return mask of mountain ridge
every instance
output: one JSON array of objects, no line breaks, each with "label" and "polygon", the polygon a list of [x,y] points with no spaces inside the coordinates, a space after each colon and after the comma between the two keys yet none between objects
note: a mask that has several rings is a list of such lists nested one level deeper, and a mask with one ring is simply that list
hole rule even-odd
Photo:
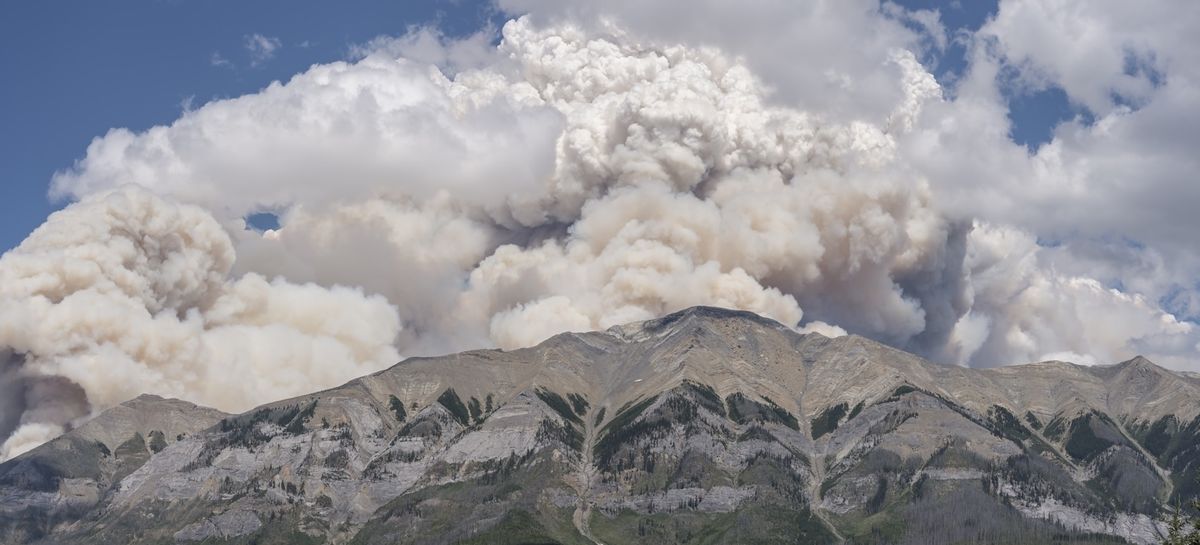
[{"label": "mountain ridge", "polygon": [[[340,386],[267,404],[235,416],[145,395],[115,408],[102,449],[90,443],[102,435],[81,427],[0,467],[0,543],[81,542],[98,538],[153,542],[308,540],[335,543],[464,543],[530,529],[539,539],[559,543],[619,543],[651,537],[680,544],[698,539],[771,539],[782,532],[803,533],[818,542],[935,543],[945,531],[924,518],[920,505],[984,506],[1004,517],[979,522],[976,539],[1064,535],[1080,543],[1101,542],[1101,535],[1150,544],[1161,531],[1165,505],[1198,493],[1187,477],[1200,451],[1200,384],[1139,357],[1097,369],[1054,361],[983,370],[942,366],[862,337],[803,334],[750,312],[696,306],[652,320],[592,332],[559,334],[532,348],[476,351],[409,359]],[[70,457],[113,469],[91,473],[64,470],[62,444]],[[442,516],[470,523],[448,533],[432,522]],[[494,502],[474,505],[461,489],[496,495]],[[186,426],[164,415],[192,413]],[[139,527],[149,517],[173,522]],[[130,410],[161,415],[144,421]]]}]

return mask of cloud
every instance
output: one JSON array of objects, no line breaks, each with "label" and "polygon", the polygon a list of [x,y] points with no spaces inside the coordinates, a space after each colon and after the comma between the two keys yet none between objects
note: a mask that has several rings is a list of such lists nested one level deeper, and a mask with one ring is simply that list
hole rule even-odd
[{"label": "cloud", "polygon": [[795,2],[787,0],[761,0],[750,6],[718,0],[641,2],[636,0],[618,0],[600,3],[580,1],[539,0],[499,0],[498,5],[510,14],[528,14],[538,25],[559,23],[581,26],[592,32],[614,28],[619,41],[631,43],[639,41],[690,45],[694,47],[714,47],[745,62],[746,66],[764,81],[773,102],[803,106],[807,110],[838,121],[865,120],[879,123],[888,115],[903,92],[898,68],[886,62],[892,52],[898,49],[918,50],[925,37],[902,21],[881,12],[877,0],[825,0],[814,2]]},{"label": "cloud", "polygon": [[[1180,318],[1195,319],[1196,277],[1200,269],[1192,235],[1200,226],[1192,210],[1200,200],[1200,186],[1193,181],[1200,164],[1192,150],[1199,146],[1200,79],[1196,37],[1188,29],[1200,22],[1200,9],[1152,1],[1133,10],[1117,4],[1021,0],[1001,3],[999,11],[970,41],[970,67],[954,91],[954,100],[927,104],[918,127],[899,141],[900,153],[930,180],[944,214],[1016,227],[1054,244],[1049,253],[1055,269],[1089,277],[1163,304]],[[1072,102],[1091,111],[1094,121],[1081,117],[1057,126],[1053,139],[1032,153],[1009,141],[1006,98],[1014,81],[1019,85],[1062,88]]]},{"label": "cloud", "polygon": [[74,168],[55,176],[52,194],[77,198],[130,182],[207,208],[225,219],[239,218],[253,211],[283,209],[295,203],[318,207],[337,202],[358,202],[388,192],[425,200],[440,192],[452,192],[475,209],[505,224],[522,223],[512,215],[524,208],[519,201],[538,199],[554,167],[554,142],[561,128],[562,114],[530,95],[490,88],[482,81],[480,91],[459,95],[456,86],[433,67],[378,54],[354,63],[319,64],[285,84],[274,84],[259,93],[228,100],[214,101],[186,114],[170,126],[155,127],[141,134],[118,128],[91,143],[86,155]]},{"label": "cloud", "polygon": [[1142,104],[1150,100],[1167,74],[1193,79],[1198,76],[1196,46],[1200,44],[1191,26],[1200,19],[1200,7],[1156,0],[1135,6],[1108,0],[1081,4],[1059,0],[1012,0],[1001,4],[997,14],[979,31],[979,39],[992,42],[998,55],[1015,68],[1019,79],[1032,86],[1054,85],[1063,88],[1071,99],[1099,115],[1105,115],[1127,104]]},{"label": "cloud", "polygon": [[281,42],[278,38],[265,36],[257,33],[244,36],[244,46],[250,57],[251,66],[257,66],[273,58],[282,46]]},{"label": "cloud", "polygon": [[29,440],[87,415],[88,410],[107,407],[148,391],[233,410],[245,410],[263,401],[304,393],[319,385],[331,386],[391,363],[399,357],[392,343],[401,327],[395,309],[381,297],[364,295],[359,289],[298,284],[249,273],[233,279],[229,274],[235,258],[233,245],[221,225],[200,207],[175,204],[133,186],[89,196],[52,216],[15,249],[0,257],[0,346],[21,357],[9,360],[6,382],[20,382],[24,400],[5,409],[6,432]]},{"label": "cloud", "polygon": [[[1200,340],[1200,332],[1194,324],[1182,321],[1165,312],[1152,300],[1140,295],[1106,287],[1094,278],[1060,273],[1044,262],[1054,258],[1028,234],[1009,227],[980,224],[971,233],[972,242],[967,261],[975,299],[972,311],[976,319],[986,320],[989,333],[973,354],[962,354],[966,360],[988,365],[1064,358],[1063,354],[1076,354],[1071,360],[1078,363],[1110,363],[1126,357],[1132,352],[1151,349],[1157,360],[1165,364],[1187,367],[1189,360],[1153,344],[1167,338],[1195,347]],[[964,336],[975,324],[967,319],[961,322]]]},{"label": "cloud", "polygon": [[232,63],[227,59],[222,56],[219,52],[213,52],[210,57],[210,65],[216,67],[232,67]]},{"label": "cloud", "polygon": [[[1196,193],[1183,176],[1194,165],[1186,112],[1195,90],[1165,41],[1149,49],[1166,78],[1132,107],[1111,106],[1093,125],[1069,121],[1035,154],[1010,141],[1004,87],[1023,66],[1084,104],[1091,85],[1113,86],[1121,77],[1090,79],[1053,71],[1054,55],[1011,47],[1005,9],[969,41],[969,67],[951,89],[944,89],[920,62],[945,47],[938,14],[863,1],[804,4],[773,2],[734,10],[723,4],[572,3],[505,0],[505,9],[535,12],[504,24],[498,45],[485,32],[457,40],[425,28],[370,42],[349,61],[320,65],[254,94],[206,103],[168,125],[137,132],[117,128],[91,142],[83,159],[54,177],[53,194],[77,200],[0,261],[0,344],[13,354],[0,387],[31,392],[37,381],[56,376],[80,391],[33,396],[3,414],[6,434],[31,423],[69,427],[73,420],[144,390],[234,409],[335,383],[407,355],[442,353],[483,346],[524,347],[560,332],[598,329],[703,303],[752,310],[804,331],[863,334],[950,364],[992,366],[1058,357],[1103,364],[1142,353],[1176,368],[1193,368],[1200,335],[1190,321],[1200,263],[1187,251]],[[263,233],[248,228],[242,218],[264,210],[279,214],[280,228]],[[229,365],[248,378],[229,385]],[[51,408],[50,398],[86,401]]]},{"label": "cloud", "polygon": [[464,70],[483,68],[500,60],[497,55],[497,51],[492,42],[497,30],[489,26],[463,38],[450,39],[436,28],[418,26],[409,28],[407,32],[399,36],[380,35],[363,44],[350,46],[349,57],[353,60],[360,60],[369,56],[385,56],[393,58],[403,58],[416,63],[432,65],[449,74],[455,74]]}]

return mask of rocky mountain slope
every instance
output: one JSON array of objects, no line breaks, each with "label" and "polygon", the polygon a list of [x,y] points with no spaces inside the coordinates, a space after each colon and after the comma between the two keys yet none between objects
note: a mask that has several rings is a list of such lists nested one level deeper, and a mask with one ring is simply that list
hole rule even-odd
[{"label": "rocky mountain slope", "polygon": [[415,358],[333,389],[264,406],[240,415],[226,415],[179,401],[143,396],[107,412],[62,437],[0,466],[0,543],[412,543],[416,544],[591,543],[1153,543],[1163,529],[1164,507],[1199,495],[1194,477],[1200,465],[1200,382],[1139,358],[1104,368],[1052,362],[985,370],[940,366],[859,337],[806,336],[753,314],[699,306],[655,320],[592,333],[558,335],[533,348],[511,351],[482,350],[435,358]]}]

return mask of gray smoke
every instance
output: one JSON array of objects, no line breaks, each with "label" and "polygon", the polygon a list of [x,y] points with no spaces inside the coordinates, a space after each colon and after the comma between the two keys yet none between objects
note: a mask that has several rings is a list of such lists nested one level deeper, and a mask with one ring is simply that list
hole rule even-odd
[{"label": "gray smoke", "polygon": [[[498,47],[478,37],[452,42],[426,31],[374,43],[358,61],[322,65],[251,95],[208,103],[172,123],[140,133],[117,129],[93,142],[78,165],[54,178],[54,191],[79,201],[51,219],[0,261],[0,344],[15,354],[0,377],[9,405],[0,409],[8,456],[96,411],[147,390],[232,410],[335,384],[409,356],[489,346],[525,347],[562,331],[599,329],[704,303],[754,311],[804,331],[864,334],[954,365],[995,365],[1058,357],[1089,363],[1115,361],[1147,346],[1195,345],[1196,329],[1139,295],[1111,289],[1082,273],[1059,273],[1054,254],[1021,228],[945,214],[935,189],[908,156],[927,108],[942,114],[951,101],[910,49],[882,47],[873,69],[895,92],[814,106],[780,104],[746,61],[715,48],[634,36],[617,26],[595,28],[523,18],[508,22]],[[264,209],[280,212],[281,228],[260,234],[240,219]],[[859,99],[875,101],[863,118],[846,114]]]}]

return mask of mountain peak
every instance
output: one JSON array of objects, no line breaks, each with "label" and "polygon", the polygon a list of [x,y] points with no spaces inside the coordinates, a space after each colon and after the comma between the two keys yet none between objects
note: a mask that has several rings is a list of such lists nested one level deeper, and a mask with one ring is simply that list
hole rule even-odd
[{"label": "mountain peak", "polygon": [[[1055,362],[985,370],[939,365],[864,337],[807,335],[754,313],[701,306],[599,332],[560,334],[536,346],[511,351],[481,350],[410,360],[335,388],[269,404],[234,416],[155,395],[144,395],[117,406],[57,441],[0,466],[0,497],[21,498],[16,507],[46,514],[47,520],[88,512],[89,518],[53,529],[55,543],[134,542],[120,516],[135,512],[146,541],[269,540],[297,527],[328,542],[454,544],[495,542],[520,530],[533,542],[620,544],[646,542],[645,529],[675,528],[696,535],[722,527],[731,516],[747,520],[743,539],[804,534],[813,542],[837,542],[839,533],[869,544],[875,523],[896,527],[926,522],[923,513],[963,514],[951,500],[1003,515],[1010,542],[1035,542],[1047,532],[1105,529],[1137,543],[1151,543],[1155,526],[1147,517],[1172,490],[1166,480],[1191,464],[1200,385],[1178,374],[1137,372],[1158,367],[1143,358],[1100,369]],[[1150,426],[1173,419],[1188,426],[1165,426],[1173,451],[1138,446]],[[1065,530],[1043,520],[1043,498],[1071,498],[1074,504],[1049,504],[1080,527]],[[686,513],[665,526],[656,516]],[[1006,486],[980,489],[980,478]],[[1096,489],[1120,501],[1099,502]],[[5,535],[5,510],[0,506],[0,535]],[[678,538],[654,533],[664,543]]]},{"label": "mountain peak", "polygon": [[156,394],[148,393],[143,393],[139,395],[120,404],[120,405],[127,406],[155,404],[171,401],[179,401],[178,399],[166,398]]},{"label": "mountain peak", "polygon": [[1161,369],[1161,367],[1147,358],[1141,355],[1137,355],[1134,357],[1121,363],[1117,364],[1124,367],[1141,367],[1146,368]]},{"label": "mountain peak", "polygon": [[772,329],[792,331],[788,327],[776,321],[751,312],[710,306],[692,306],[658,318],[614,326],[606,330],[627,341],[636,341],[652,337],[658,337],[683,330],[689,326],[695,326],[709,330],[722,323],[738,323],[751,324]]}]

